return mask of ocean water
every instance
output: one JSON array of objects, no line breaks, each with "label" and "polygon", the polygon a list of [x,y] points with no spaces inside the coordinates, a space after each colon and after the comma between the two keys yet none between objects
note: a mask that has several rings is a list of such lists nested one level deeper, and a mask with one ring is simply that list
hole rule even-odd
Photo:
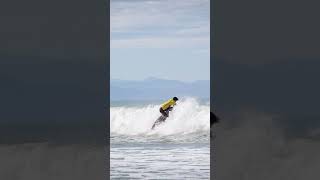
[{"label": "ocean water", "polygon": [[111,107],[110,112],[111,119],[110,124],[111,137],[110,146],[110,171],[111,179],[210,179],[210,106],[208,102],[198,100],[194,98],[182,98],[171,113],[165,123],[159,125],[152,131],[151,126],[160,115],[159,110],[160,102],[137,103],[117,103]]}]

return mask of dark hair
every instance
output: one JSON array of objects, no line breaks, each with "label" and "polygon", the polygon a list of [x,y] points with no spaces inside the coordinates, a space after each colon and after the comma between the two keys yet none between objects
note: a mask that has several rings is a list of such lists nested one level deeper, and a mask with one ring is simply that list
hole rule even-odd
[{"label": "dark hair", "polygon": [[176,101],[180,100],[176,97],[173,97],[174,102],[175,101]]}]

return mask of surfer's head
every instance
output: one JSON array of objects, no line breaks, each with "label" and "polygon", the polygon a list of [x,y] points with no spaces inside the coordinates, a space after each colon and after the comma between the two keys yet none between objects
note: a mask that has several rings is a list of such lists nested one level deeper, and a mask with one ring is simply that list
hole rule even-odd
[{"label": "surfer's head", "polygon": [[178,98],[177,97],[173,97],[173,99],[174,101],[178,101]]}]

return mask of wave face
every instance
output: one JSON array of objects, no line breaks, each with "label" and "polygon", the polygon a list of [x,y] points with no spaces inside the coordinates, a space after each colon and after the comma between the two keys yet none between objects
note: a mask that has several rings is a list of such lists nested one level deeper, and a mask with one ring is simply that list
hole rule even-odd
[{"label": "wave face", "polygon": [[135,106],[133,107],[124,106],[118,107],[111,107],[110,112],[110,126],[111,136],[155,136],[159,137],[164,136],[172,136],[194,134],[209,134],[210,128],[209,117],[210,119],[210,105],[200,103],[197,99],[193,98],[185,98],[180,100],[171,112],[165,123],[163,123],[158,126],[152,131],[151,128],[156,119],[161,115],[159,111],[160,104],[151,104],[140,107]]}]

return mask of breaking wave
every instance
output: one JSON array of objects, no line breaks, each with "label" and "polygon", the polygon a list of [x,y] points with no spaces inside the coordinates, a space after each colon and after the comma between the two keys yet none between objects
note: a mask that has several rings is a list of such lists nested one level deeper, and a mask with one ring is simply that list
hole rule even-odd
[{"label": "breaking wave", "polygon": [[153,131],[151,128],[156,119],[161,115],[159,111],[160,104],[151,104],[141,107],[128,107],[124,106],[120,107],[111,107],[110,112],[110,129],[111,135],[123,135],[127,136],[142,135],[158,135],[162,136],[182,134],[209,133],[210,129],[210,104],[201,104],[197,99],[193,98],[186,98],[179,101],[175,107],[170,113],[169,117],[166,122],[157,126]]}]

